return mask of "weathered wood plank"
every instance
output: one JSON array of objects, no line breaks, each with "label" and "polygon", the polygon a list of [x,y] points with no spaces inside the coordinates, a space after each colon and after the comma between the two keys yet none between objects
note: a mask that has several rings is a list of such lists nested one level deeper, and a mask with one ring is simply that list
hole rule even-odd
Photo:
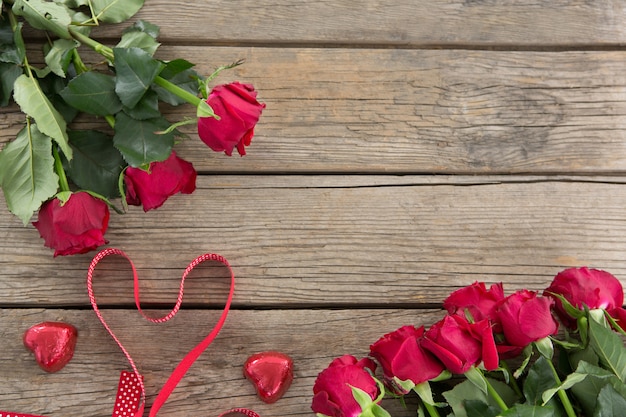
[{"label": "weathered wood plank", "polygon": [[[440,310],[316,310],[260,311],[231,311],[222,331],[215,341],[193,366],[162,409],[162,415],[173,416],[205,415],[212,416],[233,407],[248,407],[266,416],[309,416],[313,384],[316,376],[335,357],[350,353],[360,357],[368,354],[369,345],[386,333],[404,324],[429,325],[443,317]],[[0,409],[46,415],[50,417],[109,416],[112,409],[120,371],[129,368],[122,354],[91,311],[25,309],[15,310],[0,310],[0,393]],[[157,392],[186,351],[190,349],[206,335],[219,315],[218,311],[181,310],[173,322],[156,327],[140,318],[132,310],[103,311],[109,323],[131,354],[144,377],[151,404]],[[29,326],[45,320],[61,320],[73,324],[80,332],[74,359],[61,371],[54,374],[46,374],[37,367],[31,354],[22,345],[22,334]],[[253,388],[242,376],[242,365],[250,354],[268,350],[281,350],[294,358],[294,382],[284,397],[273,405],[266,405],[256,398]],[[390,402],[393,415],[400,417],[414,415],[408,410],[403,410],[397,402]]]},{"label": "weathered wood plank", "polygon": [[[419,176],[370,178],[366,176],[200,176],[197,191],[191,196],[176,196],[159,209],[145,214],[137,207],[125,216],[113,216],[107,236],[113,245],[126,251],[138,268],[146,302],[173,303],[182,269],[196,256],[206,252],[219,252],[232,262],[237,277],[236,304],[248,306],[321,306],[400,305],[419,307],[438,304],[451,290],[478,280],[503,281],[508,290],[526,287],[539,290],[545,288],[555,274],[567,266],[592,266],[608,270],[626,282],[624,208],[626,204],[626,188],[619,178],[608,184],[608,178],[560,181],[547,178],[503,177],[443,177]],[[86,305],[85,275],[92,254],[54,259],[32,227],[24,228],[2,205],[0,220],[0,305]],[[107,260],[98,274],[96,285],[102,304],[131,304],[131,274],[124,261]],[[187,292],[189,303],[218,306],[223,303],[227,283],[222,269],[200,273]]]},{"label": "weathered wood plank", "polygon": [[[237,0],[204,1],[191,0],[174,4],[164,0],[148,0],[137,17],[162,26],[162,40],[183,43],[247,43],[258,44],[281,43],[301,43],[402,46],[452,46],[479,45],[483,46],[516,45],[565,46],[620,45],[626,41],[626,15],[621,1],[609,0],[544,1],[532,2],[442,0],[421,1],[369,0],[355,2],[347,0],[308,2]],[[108,27],[98,33],[104,36],[117,36],[120,29]]]},{"label": "weathered wood plank", "polygon": [[[191,160],[199,170],[214,172],[267,172],[528,173],[613,173],[626,171],[626,70],[626,52],[574,52],[552,53],[485,51],[438,51],[333,49],[214,48],[175,47],[163,49],[161,58],[192,57],[199,63],[198,71],[206,75],[219,65],[244,57],[248,63],[219,79],[221,83],[236,79],[255,84],[267,108],[256,130],[256,136],[245,158],[229,158],[212,153],[198,138],[193,126],[182,129],[192,137],[178,148],[181,156]],[[0,142],[9,141],[19,130],[24,116],[14,113],[0,113]],[[166,111],[171,121],[177,121],[194,113],[187,107]],[[91,128],[93,124],[79,123],[74,128]]]}]

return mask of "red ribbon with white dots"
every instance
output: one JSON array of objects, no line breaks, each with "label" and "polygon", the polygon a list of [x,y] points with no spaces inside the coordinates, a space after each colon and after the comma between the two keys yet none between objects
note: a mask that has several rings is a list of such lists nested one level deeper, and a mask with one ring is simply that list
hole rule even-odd
[{"label": "red ribbon with white dots", "polygon": [[[227,299],[221,315],[211,332],[195,347],[187,354],[174,370],[158,394],[149,412],[149,417],[154,417],[191,366],[202,353],[213,341],[221,329],[226,319],[233,298],[235,277],[228,261],[220,255],[210,253],[199,256],[190,263],[183,273],[176,303],[172,310],[162,318],[150,318],[142,310],[140,305],[139,284],[137,272],[131,260],[123,251],[113,248],[108,248],[98,253],[93,259],[89,267],[87,275],[87,286],[89,298],[94,311],[105,328],[125,355],[133,371],[123,371],[121,374],[112,417],[143,417],[146,394],[143,379],[130,355],[105,321],[97,305],[93,291],[93,276],[96,266],[101,260],[110,255],[116,255],[124,257],[129,262],[133,272],[135,305],[139,312],[145,319],[154,323],[163,323],[174,317],[180,308],[183,298],[184,281],[190,272],[197,266],[206,261],[216,261],[227,267],[230,274],[230,287]],[[257,413],[251,410],[243,408],[237,408],[222,413],[217,417],[235,417],[239,416],[260,417]],[[35,415],[0,411],[0,417],[44,417]]]}]

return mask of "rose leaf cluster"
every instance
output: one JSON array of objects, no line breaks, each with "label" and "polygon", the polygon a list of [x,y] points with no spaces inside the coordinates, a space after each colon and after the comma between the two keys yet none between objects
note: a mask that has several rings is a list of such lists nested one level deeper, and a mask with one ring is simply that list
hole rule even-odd
[{"label": "rose leaf cluster", "polygon": [[[199,139],[213,150],[230,156],[235,148],[242,157],[254,137],[254,129],[266,104],[257,101],[257,93],[252,85],[236,82],[211,87],[209,83],[223,70],[238,66],[242,61],[219,68],[205,79],[194,70],[194,64],[184,59],[164,60],[157,58],[159,27],[141,19],[125,29],[115,46],[104,45],[89,37],[92,28],[99,25],[125,22],[142,8],[144,0],[100,0],[88,2],[80,0],[2,0],[0,19],[0,106],[7,106],[13,100],[25,115],[24,128],[0,152],[0,184],[9,210],[27,225],[38,211],[38,220],[33,223],[49,248],[54,249],[55,256],[85,253],[107,242],[104,238],[109,222],[109,209],[122,213],[131,205],[142,205],[145,212],[160,207],[169,198],[177,193],[190,194],[195,190],[196,172],[192,165],[178,156],[174,150],[179,126],[196,123]],[[45,32],[44,66],[34,65],[21,30],[25,24]],[[162,103],[172,106],[190,104],[195,107],[195,117],[171,124],[160,111]],[[80,113],[108,123],[102,129],[78,130],[73,122]],[[89,67],[80,56],[85,47],[103,56],[103,62]],[[120,198],[122,208],[118,209],[113,202]]]}]

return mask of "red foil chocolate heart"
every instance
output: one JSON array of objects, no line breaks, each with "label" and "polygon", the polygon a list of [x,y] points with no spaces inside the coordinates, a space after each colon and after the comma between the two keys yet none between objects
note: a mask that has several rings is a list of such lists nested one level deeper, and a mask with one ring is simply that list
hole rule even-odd
[{"label": "red foil chocolate heart", "polygon": [[293,380],[293,361],[289,356],[280,352],[272,351],[268,351],[255,354],[249,357],[244,365],[244,375],[255,387],[258,395],[261,400],[267,403],[274,403],[283,396],[290,386]]},{"label": "red foil chocolate heart", "polygon": [[34,353],[36,361],[42,369],[48,372],[56,372],[63,368],[71,359],[73,356],[78,334],[77,329],[73,326],[69,324],[61,322],[42,322],[31,327],[24,333],[23,340],[24,345]]}]

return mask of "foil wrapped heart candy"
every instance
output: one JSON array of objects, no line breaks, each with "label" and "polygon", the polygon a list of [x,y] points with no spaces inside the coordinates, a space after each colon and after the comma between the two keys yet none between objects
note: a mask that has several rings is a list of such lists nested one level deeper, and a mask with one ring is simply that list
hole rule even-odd
[{"label": "foil wrapped heart candy", "polygon": [[244,375],[255,387],[258,397],[263,401],[269,404],[275,402],[282,397],[290,386],[293,380],[293,360],[287,355],[280,352],[272,351],[268,351],[255,354],[249,357],[244,364]]},{"label": "foil wrapped heart candy", "polygon": [[23,336],[23,342],[26,347],[34,353],[37,362],[41,368],[47,372],[56,372],[60,370],[71,360],[73,356],[78,334],[77,329],[73,326],[69,324],[61,322],[43,322],[33,326],[26,331]]}]

